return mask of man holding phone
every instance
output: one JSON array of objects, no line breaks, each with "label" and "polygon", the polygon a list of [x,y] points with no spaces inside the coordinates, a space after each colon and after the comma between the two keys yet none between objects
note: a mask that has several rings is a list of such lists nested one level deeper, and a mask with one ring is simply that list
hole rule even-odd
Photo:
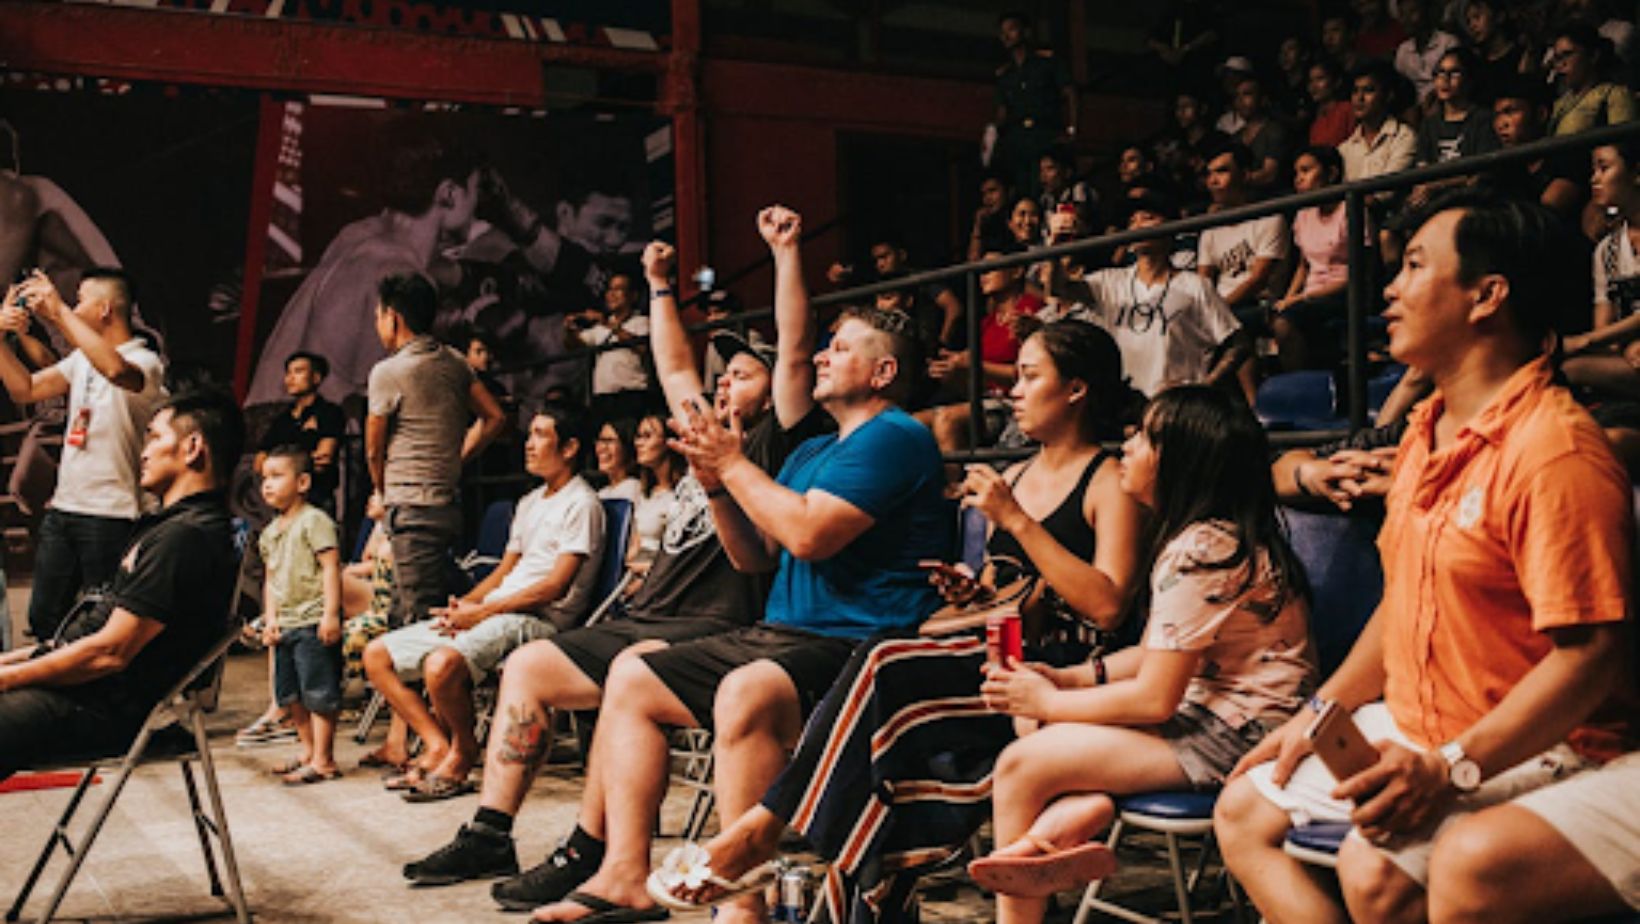
[{"label": "man holding phone", "polygon": [[[1386,290],[1391,353],[1428,374],[1437,393],[1414,411],[1396,462],[1379,543],[1385,578],[1382,602],[1349,655],[1305,710],[1247,754],[1218,802],[1215,825],[1229,867],[1270,922],[1463,920],[1477,902],[1472,879],[1447,874],[1468,842],[1466,817],[1501,804],[1525,816],[1523,838],[1550,824],[1597,875],[1533,877],[1526,897],[1504,917],[1541,921],[1640,907],[1640,885],[1628,871],[1640,865],[1640,830],[1574,812],[1558,781],[1593,772],[1603,760],[1634,749],[1629,595],[1632,528],[1630,483],[1595,424],[1557,384],[1544,351],[1558,299],[1581,268],[1557,219],[1540,207],[1463,191],[1438,200],[1409,244],[1401,272]],[[1314,758],[1306,731],[1319,712],[1347,709],[1378,752],[1372,766],[1338,781]],[[1353,822],[1338,855],[1338,876],[1347,912],[1310,870],[1281,851],[1286,829],[1305,820]]]}]

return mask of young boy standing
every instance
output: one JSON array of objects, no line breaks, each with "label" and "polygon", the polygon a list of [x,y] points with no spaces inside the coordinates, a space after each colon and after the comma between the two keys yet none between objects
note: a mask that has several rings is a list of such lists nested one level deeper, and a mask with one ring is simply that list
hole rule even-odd
[{"label": "young boy standing", "polygon": [[263,643],[275,648],[274,689],[276,703],[289,711],[301,744],[300,757],[274,769],[289,786],[319,782],[339,777],[332,748],[341,695],[341,569],[335,524],[328,515],[305,500],[312,484],[311,456],[298,446],[281,446],[269,452],[262,471],[262,497],[279,514],[264,530],[258,543],[266,568],[263,626]]}]

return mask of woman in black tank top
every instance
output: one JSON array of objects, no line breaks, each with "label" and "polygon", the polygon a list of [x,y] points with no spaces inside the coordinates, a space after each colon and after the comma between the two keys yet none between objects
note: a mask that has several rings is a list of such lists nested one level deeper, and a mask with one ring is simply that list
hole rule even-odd
[{"label": "woman in black tank top", "polygon": [[[987,709],[979,692],[987,649],[982,634],[967,633],[948,637],[894,637],[863,643],[812,716],[793,760],[760,802],[705,846],[715,874],[733,880],[774,855],[784,829],[795,828],[829,861],[827,888],[820,890],[834,922],[916,921],[918,875],[955,855],[991,813],[987,794],[995,758],[1014,737],[1013,719]],[[1128,400],[1117,348],[1107,333],[1082,321],[1046,324],[1022,344],[1013,408],[1022,430],[1043,445],[1038,455],[1003,474],[977,466],[966,476],[964,504],[980,509],[994,524],[988,546],[994,561],[1003,556],[1039,577],[1041,590],[1024,607],[1050,625],[1060,613],[1087,627],[1114,627],[1140,556],[1141,507],[1120,490],[1114,456],[1099,449],[1100,439],[1120,438],[1120,405]],[[1010,577],[993,565],[975,580],[943,568],[939,582],[950,600],[974,597]],[[1033,653],[1056,671],[1087,655],[1087,647],[1059,632],[1060,643]]]}]

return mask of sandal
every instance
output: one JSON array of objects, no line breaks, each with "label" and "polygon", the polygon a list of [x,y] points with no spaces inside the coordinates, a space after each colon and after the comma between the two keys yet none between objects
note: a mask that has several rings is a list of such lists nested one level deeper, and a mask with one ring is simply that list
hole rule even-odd
[{"label": "sandal", "polygon": [[[762,889],[775,878],[776,867],[772,861],[761,864],[733,881],[725,880],[712,871],[708,852],[701,844],[691,842],[674,849],[646,881],[646,890],[655,901],[669,909],[684,912],[699,911],[741,895]],[[673,891],[680,888],[697,889],[704,885],[712,885],[721,891],[705,902],[690,901],[679,896]]]},{"label": "sandal", "polygon": [[1088,842],[1069,848],[1062,848],[1043,839],[1026,835],[1029,842],[1043,853],[1035,856],[989,856],[975,860],[968,865],[969,875],[980,888],[996,893],[1015,896],[1041,898],[1083,886],[1092,881],[1108,878],[1116,867],[1116,856],[1104,843]]},{"label": "sandal", "polygon": [[293,774],[308,764],[299,758],[292,758],[288,760],[275,765],[269,768],[269,773],[274,776],[284,777]]},{"label": "sandal", "polygon": [[386,790],[394,792],[401,792],[413,789],[422,782],[427,771],[412,763],[405,766],[402,771],[385,777],[383,784]]},{"label": "sandal", "polygon": [[297,770],[283,777],[284,784],[288,786],[294,786],[309,785],[339,779],[342,775],[339,769],[328,771],[322,771],[311,765],[304,765]]},{"label": "sandal", "polygon": [[362,769],[381,769],[402,772],[409,767],[411,761],[394,762],[384,757],[377,751],[370,751],[360,758],[357,765]]},{"label": "sandal", "polygon": [[424,803],[441,801],[475,792],[477,788],[469,779],[454,779],[430,773],[413,786],[401,792],[401,797],[408,803]]}]

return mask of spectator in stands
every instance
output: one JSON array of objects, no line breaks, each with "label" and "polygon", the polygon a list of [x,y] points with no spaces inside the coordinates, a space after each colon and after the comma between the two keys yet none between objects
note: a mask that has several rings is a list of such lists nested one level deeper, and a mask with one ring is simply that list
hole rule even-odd
[{"label": "spectator in stands", "polygon": [[[974,613],[1024,579],[1037,586],[1022,603],[1032,655],[1061,669],[1086,660],[1092,640],[1114,638],[1141,550],[1144,518],[1138,503],[1121,491],[1117,456],[1099,447],[1120,434],[1131,400],[1114,341],[1095,325],[1073,320],[1046,324],[1025,341],[1012,394],[1021,430],[1041,447],[1035,455],[999,474],[987,466],[973,466],[964,483],[964,503],[983,512],[990,523],[989,564],[978,574],[945,565],[930,573],[949,606],[921,628],[922,639],[898,638],[860,647],[820,705],[794,757],[757,805],[703,847],[712,870],[731,882],[773,855],[786,826],[796,827],[829,862],[847,907],[829,907],[832,921],[899,920],[917,881],[914,872],[905,876],[884,859],[915,851],[934,867],[937,855],[955,856],[989,815],[987,802],[962,795],[986,784],[998,753],[1014,736],[1011,719],[978,707],[986,642],[970,631]],[[721,890],[707,886],[677,890],[668,897],[704,904],[721,899]],[[910,708],[919,720],[880,750],[871,746]],[[836,895],[830,888],[821,891],[829,906]]]},{"label": "spectator in stands", "polygon": [[1548,133],[1554,136],[1570,135],[1601,126],[1625,123],[1635,118],[1635,105],[1632,92],[1625,86],[1609,79],[1609,46],[1593,27],[1582,23],[1573,23],[1560,28],[1553,41],[1550,61],[1560,85],[1560,95],[1555,101],[1549,118]]},{"label": "spectator in stands", "polygon": [[1041,246],[1043,242],[1043,214],[1037,200],[1028,196],[1020,196],[1013,204],[1009,212],[1009,228],[1013,239],[1012,248],[1031,249]]},{"label": "spectator in stands", "polygon": [[1216,70],[1219,79],[1220,99],[1223,104],[1223,110],[1214,124],[1217,130],[1232,137],[1237,135],[1245,124],[1245,116],[1237,111],[1234,104],[1237,88],[1243,80],[1254,77],[1256,72],[1250,60],[1246,56],[1234,55],[1225,59]]},{"label": "spectator in stands", "polygon": [[[1548,156],[1526,164],[1500,168],[1481,177],[1482,184],[1528,201],[1536,201],[1570,221],[1577,221],[1586,197],[1584,186],[1587,171],[1579,159],[1565,156]],[[1498,90],[1493,102],[1493,129],[1502,148],[1511,148],[1540,139],[1544,135],[1549,109],[1546,85],[1531,77],[1522,76],[1515,78]]]},{"label": "spectator in stands", "polygon": [[493,372],[497,348],[495,335],[485,327],[472,326],[460,332],[455,344],[463,353],[465,359],[479,381],[504,408],[512,403],[510,393]]},{"label": "spectator in stands", "polygon": [[594,454],[597,470],[604,484],[597,490],[601,499],[617,498],[636,503],[642,492],[635,444],[637,425],[634,420],[623,418],[601,424],[594,445]]},{"label": "spectator in stands", "polygon": [[967,260],[972,261],[978,260],[983,252],[1006,247],[1013,239],[1008,226],[1009,221],[1008,206],[1011,201],[1008,181],[1005,175],[993,169],[988,171],[981,181],[980,190],[980,204],[975,212],[967,250]]},{"label": "spectator in stands", "polygon": [[1181,205],[1193,205],[1202,195],[1200,174],[1203,164],[1203,152],[1220,145],[1227,136],[1212,126],[1202,98],[1194,92],[1186,91],[1175,96],[1172,111],[1173,118],[1170,126],[1162,132],[1152,144],[1161,170],[1170,180],[1181,199]]},{"label": "spectator in stands", "polygon": [[[1213,285],[1245,329],[1263,332],[1267,324],[1265,302],[1279,264],[1287,255],[1292,239],[1285,217],[1276,214],[1228,225],[1215,226],[1202,231],[1198,248],[1197,271]],[[1213,202],[1212,211],[1236,208],[1249,202],[1247,179],[1254,164],[1254,156],[1244,145],[1233,143],[1209,154],[1206,170],[1206,183]]]},{"label": "spectator in stands", "polygon": [[[518,646],[576,626],[588,613],[605,536],[604,512],[595,492],[579,475],[586,430],[585,411],[570,405],[545,405],[531,417],[524,453],[526,470],[545,483],[519,500],[502,560],[486,578],[464,596],[432,610],[433,619],[397,629],[371,642],[364,654],[365,669],[372,685],[423,740],[424,751],[417,765],[388,781],[388,789],[402,790],[408,802],[438,801],[472,791],[468,776],[480,753],[474,730],[473,688]],[[406,684],[419,679],[425,682],[427,701]]]},{"label": "spectator in stands", "polygon": [[1074,157],[1070,149],[1062,146],[1057,146],[1044,153],[1039,162],[1040,194],[1038,200],[1044,217],[1067,210],[1074,214],[1081,228],[1099,227],[1099,203],[1097,195],[1089,184],[1075,175]]},{"label": "spectator in stands", "polygon": [[675,491],[680,479],[687,473],[687,464],[680,454],[667,445],[668,433],[665,415],[651,412],[639,421],[635,438],[635,448],[643,490],[634,507],[634,525],[631,548],[626,559],[628,569],[640,575],[646,573],[657,554],[677,506]]},{"label": "spectator in stands", "polygon": [[279,446],[298,445],[307,452],[311,461],[311,486],[307,501],[334,518],[336,507],[336,491],[339,484],[338,449],[347,424],[340,407],[320,396],[320,388],[329,371],[329,363],[323,356],[300,351],[289,356],[285,363],[284,388],[292,402],[275,415],[259,442],[253,468],[259,474],[270,451]]},{"label": "spectator in stands", "polygon": [[[701,369],[706,394],[715,394],[720,377],[727,371],[728,362],[739,349],[719,351],[712,339],[708,339],[703,354]],[[703,298],[703,305],[707,321],[722,321],[740,313],[744,310],[740,299],[727,289],[714,289]],[[763,336],[754,329],[747,327],[744,332],[743,342],[761,346],[766,345]],[[733,332],[735,327],[723,327],[715,330]]]},{"label": "spectator in stands", "polygon": [[[1572,287],[1574,236],[1543,208],[1466,190],[1440,199],[1409,244],[1401,272],[1386,290],[1391,354],[1431,378],[1437,395],[1414,410],[1395,465],[1380,542],[1384,575],[1383,600],[1349,655],[1312,701],[1346,707],[1380,754],[1374,766],[1339,782],[1309,752],[1305,731],[1316,715],[1309,706],[1248,753],[1218,802],[1215,829],[1230,869],[1269,921],[1344,921],[1346,908],[1280,845],[1292,818],[1354,823],[1338,854],[1338,876],[1349,915],[1356,920],[1416,920],[1453,905],[1440,863],[1456,821],[1487,806],[1501,804],[1635,745],[1634,705],[1613,698],[1631,688],[1629,592],[1632,521],[1630,486],[1597,427],[1553,379],[1544,348],[1562,293]],[[1597,838],[1611,826],[1603,817],[1592,833]]]},{"label": "spectator in stands", "polygon": [[1257,742],[1296,712],[1315,684],[1315,661],[1310,647],[1307,580],[1278,520],[1264,431],[1250,409],[1218,390],[1184,385],[1164,392],[1151,402],[1140,429],[1123,447],[1120,486],[1154,514],[1153,538],[1139,573],[1148,574],[1127,618],[1146,621],[1143,643],[1067,669],[1019,663],[987,664],[983,692],[988,706],[1013,716],[1023,734],[997,760],[993,796],[996,851],[969,866],[979,885],[998,892],[999,922],[1040,921],[1053,892],[1107,875],[1116,863],[1108,847],[1088,841],[1116,817],[1111,795],[1160,790],[1214,790]]},{"label": "spectator in stands", "polygon": [[112,579],[144,507],[138,465],[145,426],[164,395],[162,359],[132,332],[131,319],[137,296],[130,278],[120,269],[93,269],[83,272],[75,306],[66,305],[47,276],[38,270],[7,292],[5,306],[13,321],[5,326],[14,330],[27,321],[17,313],[25,309],[59,331],[74,350],[55,365],[29,373],[5,338],[0,338],[0,378],[12,400],[20,406],[67,394],[68,415],[55,490],[36,537],[34,576],[28,614],[28,628],[38,642],[51,639],[81,591]]},{"label": "spectator in stands", "polygon": [[1354,50],[1365,58],[1387,61],[1395,57],[1401,44],[1408,36],[1398,20],[1387,13],[1387,0],[1351,0],[1351,5],[1356,16]]},{"label": "spectator in stands", "polygon": [[1356,127],[1353,106],[1343,92],[1343,71],[1333,59],[1324,57],[1317,60],[1309,66],[1308,90],[1311,96],[1314,117],[1310,124],[1308,136],[1310,144],[1336,147],[1349,137]]},{"label": "spectator in stands", "polygon": [[[384,507],[396,573],[394,628],[425,618],[447,600],[447,560],[461,527],[457,485],[461,465],[482,449],[505,423],[499,406],[458,354],[437,342],[430,333],[438,299],[431,284],[422,275],[404,274],[385,277],[377,287],[376,334],[389,356],[370,370],[369,410],[365,425],[365,455],[377,501]],[[483,425],[470,430],[468,420],[477,416]]]},{"label": "spectator in stands", "polygon": [[[700,481],[691,472],[678,484],[679,508],[645,583],[625,606],[626,616],[527,645],[514,654],[498,695],[497,714],[504,719],[489,744],[479,811],[450,844],[404,869],[405,878],[427,885],[516,872],[518,862],[509,832],[548,743],[550,709],[596,709],[614,663],[630,648],[628,659],[683,641],[726,633],[754,622],[762,608],[761,576],[737,572],[717,534],[712,506]],[[713,414],[725,422],[737,414],[745,431],[745,453],[765,472],[778,472],[791,448],[824,430],[826,415],[813,402],[813,324],[800,261],[801,218],[789,209],[774,205],[758,214],[758,228],[773,252],[776,273],[775,306],[779,347],[755,346],[734,337],[728,370],[716,387]],[[508,910],[525,910],[561,900],[600,868],[608,835],[602,768],[595,756],[590,760],[576,829],[545,862],[492,888],[492,896]],[[674,249],[656,241],[647,247],[643,260],[652,298],[653,348],[658,378],[673,412],[680,420],[703,389],[673,291]]]},{"label": "spectator in stands", "polygon": [[1117,180],[1124,191],[1143,179],[1152,175],[1157,165],[1153,154],[1142,144],[1129,144],[1122,148],[1118,156],[1117,165]]},{"label": "spectator in stands", "polygon": [[1413,85],[1416,103],[1431,112],[1430,98],[1435,86],[1435,72],[1445,54],[1462,45],[1457,37],[1441,29],[1437,17],[1431,14],[1429,0],[1398,0],[1397,7],[1398,18],[1408,37],[1399,44],[1394,55],[1394,68]]},{"label": "spectator in stands", "polygon": [[1368,61],[1351,73],[1353,109],[1357,125],[1355,131],[1337,148],[1344,163],[1345,180],[1352,181],[1398,172],[1413,165],[1416,155],[1416,133],[1392,114],[1392,99],[1395,80],[1394,72],[1380,61]]},{"label": "spectator in stands", "polygon": [[[985,312],[980,321],[981,382],[985,395],[985,418],[979,429],[982,444],[989,444],[1000,433],[1011,411],[1005,395],[1015,376],[1015,364],[1020,347],[1022,322],[1040,312],[1044,300],[1025,289],[1025,267],[1017,265],[988,271],[980,276],[979,291],[985,301]],[[928,362],[928,375],[940,386],[934,399],[941,403],[917,413],[915,418],[929,427],[942,451],[955,452],[968,445],[971,408],[967,398],[971,356],[968,350],[945,350]],[[1000,251],[981,255],[988,261],[1005,256]]]},{"label": "spectator in stands", "polygon": [[[601,425],[615,419],[636,419],[648,401],[649,378],[641,344],[598,351],[593,361],[591,406],[595,422]],[[648,335],[650,319],[636,311],[642,292],[633,274],[622,272],[611,276],[604,294],[604,312],[590,311],[566,316],[564,320],[566,335],[573,334],[575,342],[584,347],[597,347],[613,343],[626,343]]]},{"label": "spectator in stands", "polygon": [[1238,82],[1233,100],[1233,107],[1243,123],[1236,135],[1237,140],[1249,150],[1251,158],[1242,180],[1250,197],[1261,198],[1275,193],[1284,185],[1288,148],[1286,128],[1271,115],[1261,81],[1250,76]]},{"label": "spectator in stands", "polygon": [[[962,304],[948,283],[936,282],[922,286],[910,293],[910,304],[895,306],[912,314],[917,323],[919,340],[925,349],[930,352],[940,346],[960,343],[963,337],[961,324],[964,313]],[[833,263],[827,272],[828,281],[836,285],[880,282],[919,272],[910,263],[905,244],[896,234],[879,234],[873,240],[870,250],[872,272],[860,275],[839,263]]]},{"label": "spectator in stands", "polygon": [[[1083,290],[1072,299],[1086,306],[1086,314],[1109,330],[1121,350],[1122,364],[1134,389],[1151,396],[1172,383],[1200,382],[1234,388],[1237,371],[1251,352],[1251,343],[1210,281],[1198,274],[1175,269],[1170,259],[1174,241],[1166,235],[1130,245],[1136,261],[1129,267],[1104,269],[1088,275],[1080,285],[1066,286],[1072,292]],[[1179,217],[1176,204],[1162,195],[1153,194],[1129,200],[1129,229],[1152,227]]]},{"label": "spectator in stands", "polygon": [[227,395],[188,393],[164,401],[148,422],[140,462],[140,486],[160,499],[160,510],[140,521],[105,594],[75,608],[58,639],[0,655],[0,780],[24,768],[91,752],[106,754],[126,749],[152,707],[231,629],[225,620],[238,566],[224,494],[231,473],[244,447],[244,426],[239,410]]},{"label": "spectator in stands", "polygon": [[998,166],[1012,177],[1012,187],[1019,193],[1037,193],[1039,159],[1059,140],[1076,136],[1078,116],[1077,92],[1064,63],[1050,50],[1033,47],[1030,16],[1021,11],[1008,11],[998,18],[998,35],[1007,59],[995,72],[998,135],[995,156]]},{"label": "spectator in stands", "polygon": [[1477,62],[1473,83],[1476,97],[1484,104],[1489,104],[1519,77],[1537,73],[1537,67],[1530,49],[1519,37],[1510,18],[1509,5],[1503,0],[1468,0],[1464,5],[1466,31]]},{"label": "spectator in stands", "polygon": [[1323,55],[1337,64],[1342,74],[1350,74],[1363,60],[1355,46],[1357,22],[1353,9],[1343,5],[1323,9],[1320,24],[1320,42]]},{"label": "spectator in stands", "polygon": [[1486,809],[1458,823],[1437,847],[1432,863],[1439,869],[1443,886],[1430,898],[1431,915],[1438,920],[1558,922],[1619,919],[1640,909],[1640,892],[1634,871],[1640,870],[1640,843],[1634,835],[1635,794],[1640,791],[1640,752],[1633,752],[1530,793],[1503,806]]},{"label": "spectator in stands", "polygon": [[1283,123],[1298,128],[1308,125],[1314,114],[1312,100],[1308,90],[1309,68],[1314,59],[1309,43],[1304,37],[1295,34],[1284,37],[1278,49],[1277,58],[1278,77],[1267,96],[1271,107]]},{"label": "spectator in stands", "polygon": [[[1273,304],[1270,325],[1282,367],[1287,370],[1311,368],[1317,358],[1325,362],[1334,358],[1336,331],[1328,330],[1332,322],[1343,320],[1349,272],[1348,256],[1347,213],[1342,200],[1298,210],[1293,222],[1293,241],[1302,256],[1285,295]],[[1297,192],[1310,192],[1338,183],[1342,177],[1342,159],[1331,147],[1313,146],[1302,151],[1294,162],[1294,185]]]}]

